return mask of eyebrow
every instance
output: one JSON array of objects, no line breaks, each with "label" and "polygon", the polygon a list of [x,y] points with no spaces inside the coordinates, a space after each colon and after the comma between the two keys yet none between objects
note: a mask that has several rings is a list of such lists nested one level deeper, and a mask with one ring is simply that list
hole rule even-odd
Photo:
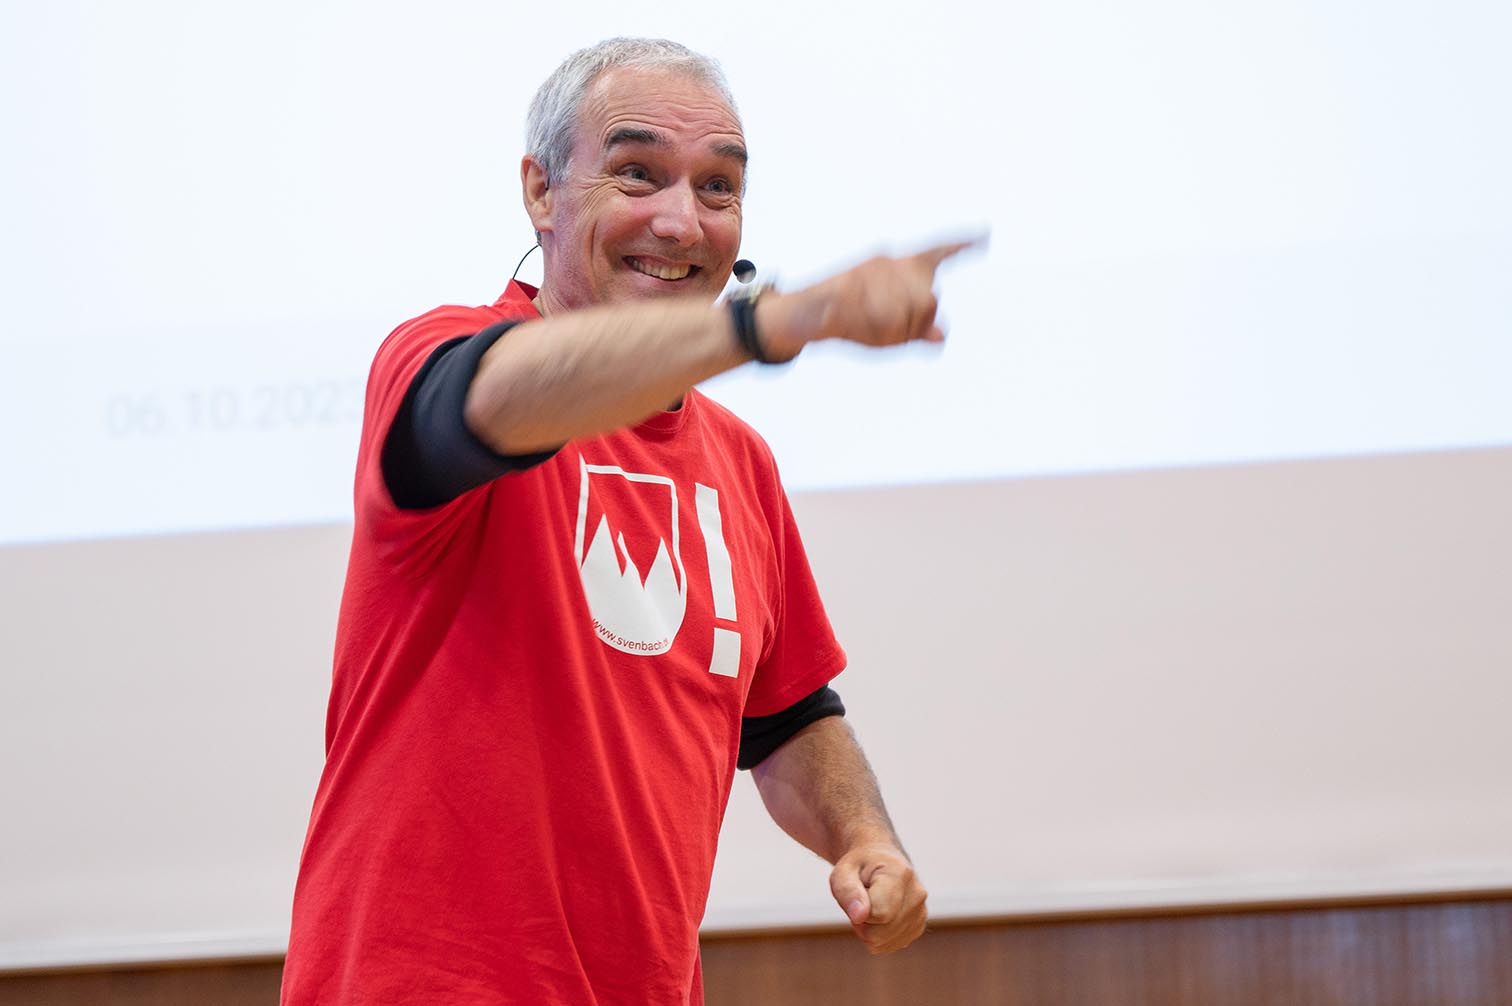
[{"label": "eyebrow", "polygon": [[[672,144],[665,134],[655,130],[642,127],[625,126],[614,129],[605,139],[604,147],[606,151],[621,145],[640,144],[662,148],[668,147]],[[748,163],[748,152],[741,143],[723,142],[714,145],[713,152],[718,156],[735,160],[744,168]]]},{"label": "eyebrow", "polygon": [[734,159],[744,168],[748,163],[748,153],[745,147],[738,143],[725,142],[714,145],[714,153],[719,156]]},{"label": "eyebrow", "polygon": [[670,146],[670,142],[665,135],[657,131],[645,128],[635,127],[620,127],[615,129],[609,134],[604,143],[604,149],[609,150],[619,145],[626,144],[643,144],[658,147]]}]

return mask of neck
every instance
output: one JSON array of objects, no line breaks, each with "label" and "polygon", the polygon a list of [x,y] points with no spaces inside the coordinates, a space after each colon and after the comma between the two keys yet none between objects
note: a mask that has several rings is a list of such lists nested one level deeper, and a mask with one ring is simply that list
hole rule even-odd
[{"label": "neck", "polygon": [[550,266],[553,257],[546,253],[543,245],[543,253],[546,264],[541,282],[537,285],[537,293],[531,303],[543,317],[565,314],[574,308],[563,301],[555,294],[556,287],[551,281],[552,270]]}]

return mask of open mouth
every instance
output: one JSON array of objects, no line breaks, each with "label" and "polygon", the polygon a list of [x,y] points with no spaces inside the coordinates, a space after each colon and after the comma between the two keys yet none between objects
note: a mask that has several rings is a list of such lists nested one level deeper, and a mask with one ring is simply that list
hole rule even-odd
[{"label": "open mouth", "polygon": [[645,260],[632,256],[626,256],[623,261],[633,270],[666,282],[677,282],[691,277],[699,271],[700,267],[688,264],[672,264]]}]

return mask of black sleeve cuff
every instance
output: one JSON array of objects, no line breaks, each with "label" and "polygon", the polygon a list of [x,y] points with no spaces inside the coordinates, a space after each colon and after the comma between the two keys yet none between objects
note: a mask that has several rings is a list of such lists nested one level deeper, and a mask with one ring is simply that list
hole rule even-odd
[{"label": "black sleeve cuff", "polygon": [[384,441],[381,462],[385,482],[397,507],[415,511],[439,506],[509,472],[522,470],[550,459],[557,451],[517,456],[500,455],[478,439],[466,425],[463,411],[467,393],[484,353],[517,321],[504,321],[471,336],[462,336],[440,344],[428,357],[412,381]]},{"label": "black sleeve cuff", "polygon": [[747,770],[753,768],[804,727],[822,718],[845,715],[845,709],[837,693],[827,685],[778,713],[765,716],[743,718],[737,764],[738,769]]}]

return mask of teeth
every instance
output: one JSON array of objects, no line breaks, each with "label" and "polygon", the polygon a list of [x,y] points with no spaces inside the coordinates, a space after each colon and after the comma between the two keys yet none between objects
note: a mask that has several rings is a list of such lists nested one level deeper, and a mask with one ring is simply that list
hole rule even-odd
[{"label": "teeth", "polygon": [[685,278],[691,271],[691,266],[686,264],[675,266],[662,266],[642,261],[631,256],[627,261],[635,270],[662,280],[673,281]]}]

